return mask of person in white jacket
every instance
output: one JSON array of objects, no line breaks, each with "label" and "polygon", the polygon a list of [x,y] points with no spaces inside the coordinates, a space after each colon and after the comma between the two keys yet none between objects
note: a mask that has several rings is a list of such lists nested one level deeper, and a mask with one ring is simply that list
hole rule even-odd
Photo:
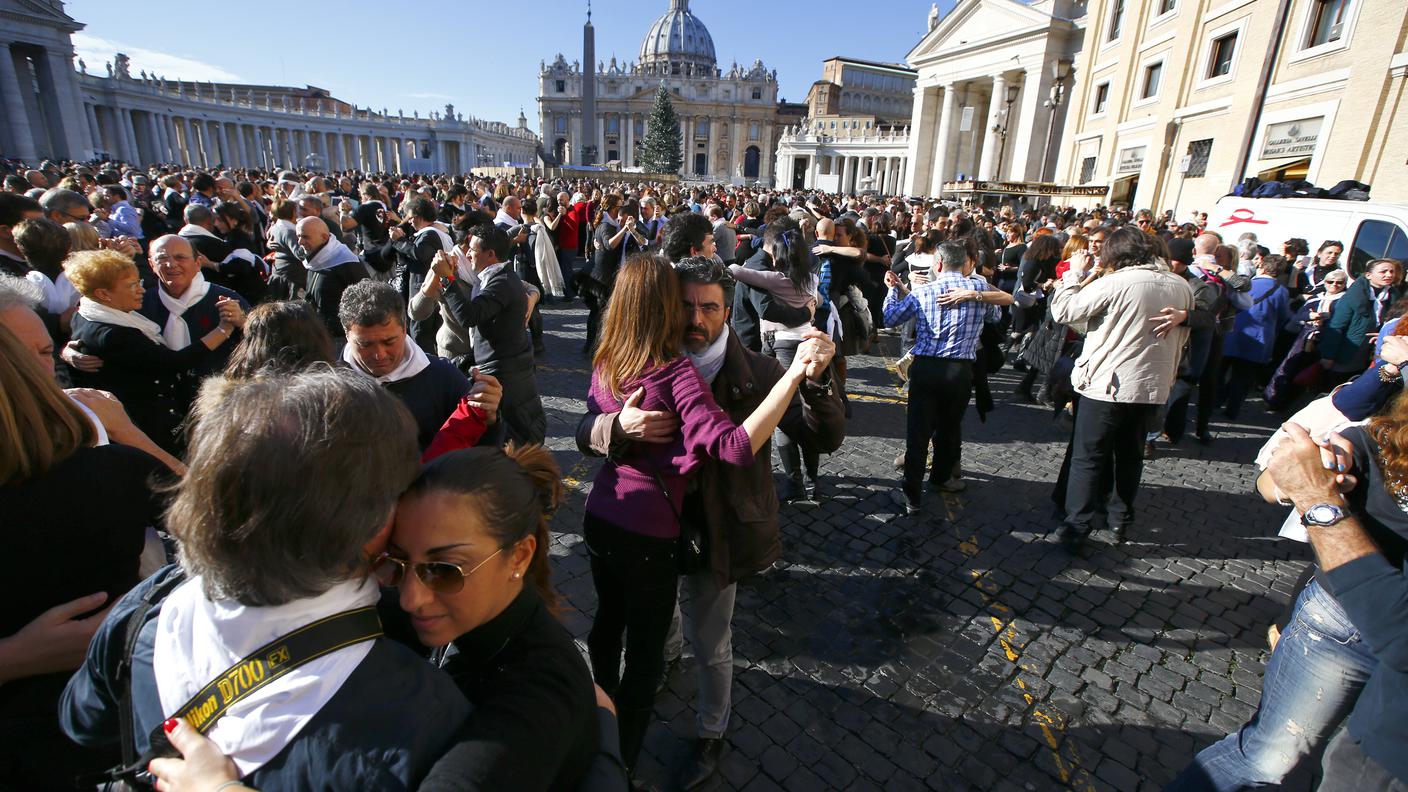
[{"label": "person in white jacket", "polygon": [[[1068,450],[1069,468],[1064,521],[1056,536],[1073,553],[1087,536],[1097,513],[1104,513],[1117,541],[1123,541],[1134,519],[1133,503],[1142,472],[1144,437],[1148,426],[1170,393],[1187,335],[1186,318],[1193,305],[1193,293],[1185,281],[1162,266],[1159,240],[1132,226],[1112,233],[1103,246],[1100,268],[1088,268],[1086,256],[1075,259],[1051,299],[1050,311],[1056,323],[1086,327],[1084,347],[1072,370],[1072,386],[1078,395],[1072,436]],[[1108,503],[1111,482],[1116,502]]]}]

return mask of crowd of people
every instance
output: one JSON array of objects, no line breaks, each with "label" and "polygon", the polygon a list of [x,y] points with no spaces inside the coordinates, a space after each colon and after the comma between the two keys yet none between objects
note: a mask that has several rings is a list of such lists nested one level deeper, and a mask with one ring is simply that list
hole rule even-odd
[{"label": "crowd of people", "polygon": [[[1323,752],[1324,789],[1404,787],[1408,732],[1394,705],[1408,692],[1404,622],[1408,403],[1398,399],[1408,358],[1402,263],[1385,258],[1349,268],[1342,241],[1289,239],[1274,253],[1249,234],[1223,239],[1195,212],[1187,222],[1124,209],[962,205],[930,198],[601,180],[229,170],[45,162],[5,174],[0,209],[0,508],[25,560],[0,630],[0,787],[90,789],[113,781],[179,792],[248,788],[614,790],[630,786],[660,688],[687,639],[698,664],[696,740],[674,783],[697,790],[717,778],[730,724],[736,585],[782,557],[779,522],[786,509],[816,508],[834,487],[823,461],[846,441],[848,356],[893,353],[909,393],[893,503],[901,514],[923,514],[927,493],[963,494],[962,423],[970,401],[982,418],[996,407],[989,377],[1006,365],[1022,373],[1013,399],[1043,404],[1068,421],[1070,437],[1053,489],[1052,552],[1093,553],[1092,532],[1130,537],[1144,462],[1188,434],[1210,444],[1215,414],[1235,421],[1256,391],[1268,409],[1294,416],[1262,452],[1261,494],[1296,510],[1282,534],[1311,545],[1316,561],[1273,640],[1260,709],[1249,724],[1196,756],[1171,788],[1230,790],[1278,782],[1304,758]],[[585,503],[582,526],[596,598],[585,658],[555,616],[548,523],[564,495],[536,375],[547,355],[588,358],[592,377],[575,439],[582,454],[604,457]],[[542,310],[580,300],[587,310],[585,347],[550,350]],[[774,486],[773,445],[784,485]]]}]

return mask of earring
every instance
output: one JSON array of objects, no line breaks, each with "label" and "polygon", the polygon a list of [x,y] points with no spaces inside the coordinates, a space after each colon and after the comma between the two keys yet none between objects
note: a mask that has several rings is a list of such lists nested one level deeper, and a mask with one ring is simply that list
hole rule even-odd
[{"label": "earring", "polygon": [[522,573],[520,572],[515,572],[513,578],[518,579],[522,577]]}]

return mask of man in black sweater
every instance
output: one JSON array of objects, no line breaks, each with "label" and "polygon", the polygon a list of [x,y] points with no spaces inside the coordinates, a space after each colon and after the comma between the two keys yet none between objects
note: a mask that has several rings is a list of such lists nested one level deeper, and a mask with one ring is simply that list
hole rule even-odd
[{"label": "man in black sweater", "polygon": [[[401,225],[388,228],[389,245],[395,252],[396,263],[394,267],[392,280],[404,302],[409,302],[410,296],[419,291],[438,253],[453,249],[453,241],[447,229],[437,223],[437,212],[434,202],[424,196],[406,199],[401,208],[401,213],[413,230],[409,236]],[[410,334],[423,350],[435,351],[435,334],[439,324],[438,313],[424,320],[411,322]]]},{"label": "man in black sweater", "polygon": [[495,430],[502,389],[495,377],[475,370],[473,383],[447,359],[427,355],[411,339],[406,330],[406,305],[396,290],[388,284],[372,280],[362,280],[348,287],[343,293],[338,314],[348,340],[341,357],[345,363],[377,380],[404,402],[416,422],[418,445],[424,451],[462,400],[485,411],[490,428],[479,441],[479,445],[498,445],[502,443],[502,430]]},{"label": "man in black sweater", "polygon": [[467,301],[459,289],[447,289],[444,293],[445,307],[460,324],[471,331],[474,358],[479,369],[498,378],[505,396],[502,414],[508,438],[518,443],[543,443],[546,431],[546,420],[535,379],[533,352],[526,324],[530,311],[529,299],[523,282],[508,264],[512,242],[505,231],[491,224],[484,224],[471,229],[467,254],[477,280]]},{"label": "man in black sweater", "polygon": [[336,341],[343,342],[344,329],[339,317],[339,308],[344,291],[351,285],[368,277],[368,269],[362,260],[349,248],[331,235],[325,222],[319,217],[306,217],[298,221],[296,228],[296,253],[300,261],[298,266],[306,271],[306,298]]}]

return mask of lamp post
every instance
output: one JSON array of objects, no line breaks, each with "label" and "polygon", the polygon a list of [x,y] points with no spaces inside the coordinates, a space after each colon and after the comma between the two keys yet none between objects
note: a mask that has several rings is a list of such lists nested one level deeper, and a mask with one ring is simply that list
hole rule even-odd
[{"label": "lamp post", "polygon": [[994,171],[993,178],[1000,181],[1001,169],[1005,153],[1005,145],[1007,138],[1010,119],[1010,109],[1014,102],[1019,91],[1018,85],[1009,85],[1006,89],[1006,94],[1004,100],[1004,105],[1000,121],[994,124],[992,131],[999,136],[999,148],[997,161]]},{"label": "lamp post", "polygon": [[[1070,71],[1070,64],[1064,61],[1058,61],[1053,64],[1053,74],[1054,80],[1050,90],[1050,97],[1043,104],[1049,111],[1048,133],[1044,148],[1041,178],[1044,182],[1050,159],[1051,149],[1053,142],[1058,109],[1064,99],[1064,82]],[[1051,181],[1055,181],[1054,165],[1051,165],[1052,175]]]}]

